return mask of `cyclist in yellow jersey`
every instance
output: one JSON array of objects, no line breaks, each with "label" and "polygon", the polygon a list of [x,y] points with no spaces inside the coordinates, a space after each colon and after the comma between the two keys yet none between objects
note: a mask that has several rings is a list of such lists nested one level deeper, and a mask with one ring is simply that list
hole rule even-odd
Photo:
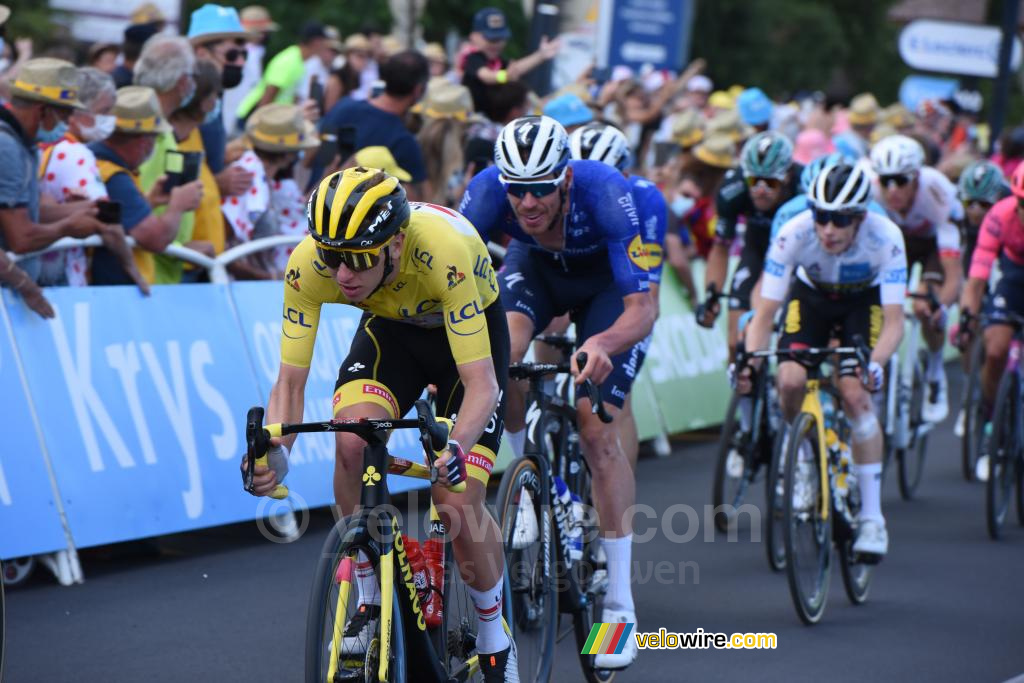
[{"label": "cyclist in yellow jersey", "polygon": [[[446,451],[437,462],[440,478],[432,493],[448,529],[458,530],[451,542],[477,609],[479,623],[477,646],[486,682],[518,680],[515,647],[504,630],[501,618],[503,563],[499,529],[485,506],[485,489],[503,431],[504,392],[509,356],[508,330],[488,252],[474,227],[459,213],[441,206],[409,202],[398,180],[379,170],[357,167],[323,178],[306,205],[310,234],[293,252],[288,262],[282,323],[281,366],[267,409],[267,422],[301,422],[304,391],[322,305],[348,303],[365,311],[347,357],[341,366],[334,396],[335,418],[397,418],[405,414],[429,383],[437,385],[438,413],[457,420]],[[338,434],[333,490],[342,514],[350,515],[358,503],[364,442],[355,434]],[[361,606],[346,629],[342,652],[351,656],[374,630],[380,611],[380,594],[369,559],[361,554],[356,564]],[[287,454],[294,437],[284,437],[271,448],[269,468],[256,468],[256,494],[268,495],[287,472]],[[457,495],[445,487],[468,478],[466,492]]]}]

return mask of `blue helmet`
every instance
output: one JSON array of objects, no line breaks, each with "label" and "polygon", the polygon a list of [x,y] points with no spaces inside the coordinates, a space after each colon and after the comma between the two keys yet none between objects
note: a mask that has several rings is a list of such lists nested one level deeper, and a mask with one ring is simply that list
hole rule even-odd
[{"label": "blue helmet", "polygon": [[842,154],[838,152],[834,152],[817,157],[809,162],[802,170],[799,180],[799,190],[803,195],[807,193],[814,179],[822,169],[828,166],[835,165],[842,163],[853,163]]}]

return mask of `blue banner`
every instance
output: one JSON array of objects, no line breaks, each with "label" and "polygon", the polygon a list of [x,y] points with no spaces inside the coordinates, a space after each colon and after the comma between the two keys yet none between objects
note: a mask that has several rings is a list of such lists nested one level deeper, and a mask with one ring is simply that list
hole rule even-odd
[{"label": "blue banner", "polygon": [[682,71],[689,52],[690,14],[693,10],[693,3],[686,0],[601,0],[599,21],[600,44],[607,47],[607,66],[626,65],[637,71],[647,64],[658,69]]},{"label": "blue banner", "polygon": [[226,287],[213,285],[157,286],[148,300],[132,287],[47,289],[47,296],[58,313],[56,320],[44,322],[22,305],[8,306],[33,399],[38,412],[75,545],[85,547],[256,518],[258,501],[242,491],[238,465],[244,448],[244,408],[261,400]]},{"label": "blue banner", "polygon": [[[5,319],[0,328],[0,384],[3,388],[0,411],[0,428],[4,435],[4,446],[0,450],[0,550],[0,558],[7,559],[65,549],[67,544],[54,499],[53,489],[29,409],[29,404],[17,366],[17,360],[10,342],[11,336]],[[25,310],[24,303],[4,288],[8,309]],[[28,312],[35,320],[35,325],[44,326],[34,313]]]},{"label": "blue banner", "polygon": [[[271,389],[277,377],[280,361],[281,318],[285,284],[280,282],[235,282],[231,287],[246,343],[251,351],[263,405],[267,405]],[[351,306],[327,304],[322,310],[305,394],[304,421],[319,421],[331,419],[333,415],[332,401],[340,366],[346,357],[361,316],[361,311]],[[293,493],[297,506],[317,507],[334,503],[333,476],[335,453],[335,435],[326,433],[300,434],[291,452],[289,474],[286,482]],[[423,462],[424,455],[415,430],[396,430],[390,438],[389,452],[416,462]],[[390,476],[389,490],[399,492],[422,486],[422,482],[405,477]]]}]

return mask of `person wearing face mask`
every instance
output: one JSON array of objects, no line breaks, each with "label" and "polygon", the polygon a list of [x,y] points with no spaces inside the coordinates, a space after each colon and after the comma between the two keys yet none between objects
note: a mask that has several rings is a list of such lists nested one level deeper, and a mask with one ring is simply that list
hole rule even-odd
[{"label": "person wearing face mask", "polygon": [[[210,4],[206,4],[192,13],[187,37],[192,45],[197,59],[208,59],[215,65],[224,91],[230,91],[240,84],[247,58],[246,41],[249,36],[245,29],[235,8]],[[218,175],[218,183],[225,194],[240,194],[249,188],[251,178],[240,178],[233,174],[221,174],[224,169],[227,137],[221,112],[222,102],[219,97],[216,102],[217,114],[201,125],[200,129],[206,154],[206,162],[214,173]]]},{"label": "person wearing face mask", "polygon": [[[247,121],[245,140],[251,147],[234,163],[256,175],[252,191],[240,197],[227,198],[223,201],[222,210],[229,227],[229,242],[236,244],[275,234],[305,234],[308,222],[304,220],[304,202],[294,203],[294,181],[287,183],[278,179],[279,174],[292,168],[302,152],[318,147],[320,143],[315,127],[303,118],[302,109],[294,105],[270,104],[259,108]],[[248,259],[233,266],[232,273],[240,279],[281,279],[288,261],[288,250],[270,254],[269,259]]]},{"label": "person wearing face mask", "polygon": [[[199,181],[175,187],[167,195],[161,183],[156,183],[147,195],[142,188],[138,169],[153,153],[158,135],[173,134],[164,118],[158,95],[149,87],[128,86],[119,90],[112,113],[115,117],[115,130],[107,140],[88,145],[96,158],[109,198],[121,204],[121,226],[137,243],[135,255],[139,270],[150,283],[156,279],[153,252],[159,253],[166,249],[177,235],[184,214],[194,212],[202,199],[202,187]],[[109,285],[131,283],[131,277],[107,249],[99,249],[94,254],[92,268],[92,284]],[[159,216],[154,212],[153,207],[167,205]]]},{"label": "person wearing face mask", "polygon": [[[82,201],[59,204],[40,202],[37,144],[55,142],[64,136],[72,112],[83,107],[78,98],[78,77],[76,69],[70,63],[50,58],[28,60],[21,68],[17,77],[10,85],[10,99],[6,106],[0,108],[0,156],[4,161],[4,172],[0,174],[0,249],[21,253],[35,252],[43,249],[62,237],[84,237],[105,232],[106,226],[96,219],[97,209],[94,201]],[[33,281],[41,274],[39,258],[29,258],[19,264]]]},{"label": "person wearing face mask", "polygon": [[[185,246],[198,251],[212,258],[223,251],[225,246],[225,228],[220,209],[221,195],[216,178],[209,166],[201,130],[204,123],[219,120],[218,104],[221,93],[221,74],[214,62],[201,58],[196,61],[195,79],[197,86],[195,97],[187,107],[178,110],[171,115],[170,119],[179,151],[203,153],[199,179],[203,189],[201,203],[195,214],[194,227],[190,236],[179,234],[178,238]],[[204,269],[185,264],[173,259],[157,256],[158,277],[163,268],[181,273],[180,281],[190,282],[202,280],[206,273]]]},{"label": "person wearing face mask", "polygon": [[230,137],[234,137],[244,126],[240,126],[236,113],[240,105],[249,92],[258,86],[262,76],[266,58],[266,47],[272,34],[278,31],[280,27],[273,19],[265,6],[251,5],[243,8],[240,13],[241,24],[247,33],[247,40],[245,48],[247,54],[242,71],[241,82],[236,88],[225,92],[223,100],[223,117]]},{"label": "person wearing face mask", "polygon": [[[66,134],[55,143],[41,145],[39,179],[43,199],[58,203],[82,199],[94,200],[107,199],[106,189],[101,179],[95,157],[85,144],[106,139],[113,132],[115,120],[110,113],[115,101],[116,90],[111,76],[93,68],[79,69],[79,99],[86,108],[72,112]],[[44,285],[60,285],[83,286],[88,284],[87,277],[88,262],[84,248],[67,249],[41,255],[42,269],[39,282]]]}]

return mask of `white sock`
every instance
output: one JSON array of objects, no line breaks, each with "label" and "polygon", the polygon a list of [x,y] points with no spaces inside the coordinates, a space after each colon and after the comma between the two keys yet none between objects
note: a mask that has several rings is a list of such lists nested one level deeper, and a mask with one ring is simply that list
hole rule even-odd
[{"label": "white sock", "polygon": [[739,400],[739,415],[741,430],[748,433],[751,429],[753,402],[752,397],[748,396],[741,396]]},{"label": "white sock", "polygon": [[355,566],[355,575],[356,581],[359,591],[359,604],[380,605],[381,601],[381,596],[379,584],[372,564],[368,556],[362,551],[358,551],[357,560]]},{"label": "white sock", "polygon": [[928,380],[935,382],[940,381],[944,371],[943,362],[943,348],[936,351],[929,351],[928,355],[927,374]]},{"label": "white sock", "polygon": [[512,449],[515,457],[522,457],[524,452],[526,436],[526,430],[524,429],[517,431],[506,430],[504,433],[505,438]]},{"label": "white sock", "polygon": [[635,611],[631,587],[631,562],[632,534],[618,538],[601,538],[601,543],[607,559],[608,588],[604,601],[605,608],[623,611]]},{"label": "white sock", "polygon": [[880,495],[882,467],[881,462],[861,465],[854,464],[854,473],[857,479],[861,500],[861,509],[858,517],[863,520],[872,519],[884,523],[884,518],[881,510]]},{"label": "white sock", "polygon": [[510,641],[504,629],[502,618],[502,596],[503,580],[499,579],[496,585],[489,590],[479,591],[471,587],[466,586],[476,608],[479,624],[479,628],[476,640],[477,649],[479,654],[491,654],[502,651],[510,646]]}]

